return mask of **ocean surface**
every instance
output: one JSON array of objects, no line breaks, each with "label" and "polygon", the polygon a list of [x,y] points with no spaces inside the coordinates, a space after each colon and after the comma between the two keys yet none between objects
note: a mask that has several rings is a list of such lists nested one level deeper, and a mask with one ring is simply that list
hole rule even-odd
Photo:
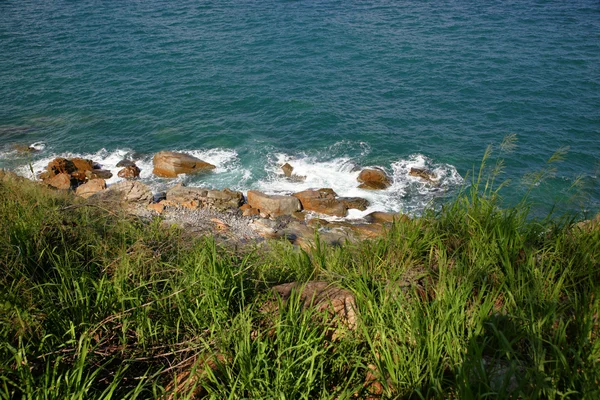
[{"label": "ocean surface", "polygon": [[[218,166],[211,175],[181,177],[188,185],[288,193],[308,188],[331,187],[340,195],[368,197],[372,210],[392,210],[419,214],[427,205],[444,203],[471,180],[488,145],[504,160],[504,173],[496,180],[511,179],[511,184],[501,192],[507,205],[518,202],[532,183],[524,177],[546,168],[556,168],[545,180],[532,186],[531,198],[538,214],[551,209],[589,213],[600,210],[600,189],[597,184],[600,153],[600,4],[597,0],[541,1],[263,1],[163,1],[31,1],[0,1],[0,165],[31,177],[56,156],[83,156],[96,161],[116,173],[116,163],[124,157],[134,158],[142,169],[142,180],[159,191],[173,182],[151,176],[152,153],[162,150],[186,151]],[[395,179],[392,187],[379,193],[356,189],[358,171],[365,166],[381,166]],[[408,175],[411,166],[432,169],[440,179],[437,185],[426,184]],[[288,161],[307,181],[296,184],[281,178],[280,166]],[[517,134],[517,147],[510,152],[502,152],[498,145],[507,134]],[[562,163],[545,164],[556,150],[570,146]],[[14,149],[15,144],[35,145],[37,153],[23,154]]]}]

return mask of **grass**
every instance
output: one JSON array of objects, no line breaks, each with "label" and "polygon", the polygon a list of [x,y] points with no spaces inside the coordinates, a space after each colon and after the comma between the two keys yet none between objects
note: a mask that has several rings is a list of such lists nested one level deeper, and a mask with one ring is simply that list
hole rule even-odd
[{"label": "grass", "polygon": [[[427,212],[422,218],[395,223],[383,238],[334,248],[319,241],[309,253],[282,242],[236,250],[218,245],[212,238],[194,238],[175,227],[164,227],[159,220],[149,223],[86,203],[29,182],[0,181],[0,397],[29,399],[264,398],[332,399],[379,398],[429,399],[434,398],[594,399],[600,397],[600,332],[598,322],[600,307],[600,228],[576,225],[571,218],[537,220],[530,218],[526,199],[515,208],[499,209],[499,188],[494,182],[502,166],[499,161],[484,181],[487,152],[482,168],[465,191],[441,210]],[[349,290],[354,295],[359,319],[356,327],[332,338],[330,329],[315,309],[304,309],[297,295],[285,304],[279,301],[279,312],[264,312],[270,288],[280,282],[326,280]]]}]

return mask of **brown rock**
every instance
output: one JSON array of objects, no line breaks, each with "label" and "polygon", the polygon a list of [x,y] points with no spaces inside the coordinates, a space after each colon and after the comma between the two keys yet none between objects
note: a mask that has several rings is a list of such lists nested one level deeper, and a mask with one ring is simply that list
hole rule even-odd
[{"label": "brown rock", "polygon": [[79,158],[74,158],[70,160],[73,164],[76,170],[81,171],[91,171],[93,168],[93,164],[92,160],[83,159]]},{"label": "brown rock", "polygon": [[403,214],[396,213],[390,212],[380,212],[376,211],[369,214],[365,217],[365,221],[372,223],[391,223],[395,221],[405,221],[409,219],[409,217]]},{"label": "brown rock", "polygon": [[96,193],[106,189],[106,184],[104,179],[95,179],[87,182],[77,187],[76,192],[77,195],[82,197],[87,198],[91,196]]},{"label": "brown rock", "polygon": [[410,177],[411,176],[418,177],[428,182],[435,183],[436,183],[437,176],[431,171],[426,169],[416,168],[411,168],[409,172]]},{"label": "brown rock", "polygon": [[111,172],[107,170],[98,169],[95,169],[91,170],[85,171],[85,175],[88,180],[99,179],[109,179],[113,176],[112,172]]},{"label": "brown rock", "polygon": [[252,208],[249,204],[246,203],[242,205],[238,208],[242,211],[245,211]]},{"label": "brown rock", "polygon": [[187,154],[167,151],[163,151],[155,154],[153,161],[154,168],[153,173],[159,177],[173,178],[180,174],[191,174],[206,171],[210,171],[216,167],[197,158]]},{"label": "brown rock", "polygon": [[336,194],[331,188],[323,188],[318,190],[306,190],[292,195],[300,200],[300,202],[304,210],[310,211],[314,211],[319,213],[341,217],[345,217],[347,214],[347,207],[345,202],[336,199]]},{"label": "brown rock", "polygon": [[120,177],[126,179],[135,179],[139,177],[141,171],[135,164],[133,165],[127,166],[122,169],[118,172],[118,177]]},{"label": "brown rock", "polygon": [[163,213],[165,208],[165,204],[162,202],[159,203],[152,203],[147,206],[147,209],[153,211],[154,211],[159,214],[161,214]]},{"label": "brown rock", "polygon": [[[312,281],[307,283],[294,282],[275,286],[271,290],[282,299],[285,304],[291,298],[294,293],[298,295],[304,309],[308,308],[312,308],[319,312],[326,312],[328,316],[328,321],[324,321],[329,325],[338,326],[344,326],[350,330],[356,329],[357,323],[356,305],[353,294],[348,290],[337,287],[329,282],[319,281]],[[266,311],[273,311],[274,304],[271,303],[262,308]]]},{"label": "brown rock", "polygon": [[250,207],[246,209],[245,209],[242,214],[245,217],[261,215],[259,210],[255,208]]},{"label": "brown rock", "polygon": [[341,197],[343,198],[338,198],[339,201],[344,203],[348,209],[357,209],[362,211],[366,210],[369,206],[370,205],[369,201],[363,198],[357,197]]},{"label": "brown rock", "polygon": [[26,179],[18,175],[11,171],[0,169],[0,181],[5,182],[18,182],[23,180]]},{"label": "brown rock", "polygon": [[60,173],[58,174],[45,180],[45,182],[49,185],[58,189],[65,190],[67,190],[71,188],[71,178],[70,174],[66,173]]},{"label": "brown rock", "polygon": [[136,166],[136,164],[132,161],[127,159],[123,159],[116,164],[116,167],[120,167],[122,168],[132,166]]},{"label": "brown rock", "polygon": [[48,163],[47,170],[49,175],[48,178],[51,178],[56,175],[63,173],[70,174],[76,171],[76,168],[72,161],[64,158],[58,157],[60,158],[56,158]]},{"label": "brown rock", "polygon": [[258,191],[250,190],[247,195],[248,204],[254,208],[257,208],[261,213],[265,213],[275,217],[282,215],[290,215],[295,212],[301,210],[301,206],[300,202],[296,197],[290,196],[268,195]]},{"label": "brown rock", "polygon": [[386,188],[391,185],[391,180],[384,171],[378,168],[369,168],[361,171],[357,179],[361,184],[359,188],[370,190],[381,190]]},{"label": "brown rock", "polygon": [[107,190],[96,193],[91,198],[101,201],[115,203],[125,206],[137,206],[139,205],[146,206],[152,202],[153,198],[152,192],[148,186],[138,181],[133,181],[125,180],[109,186]]},{"label": "brown rock", "polygon": [[167,191],[167,200],[175,204],[192,209],[203,208],[208,208],[218,210],[223,210],[240,207],[243,201],[243,196],[241,192],[233,191],[229,189],[219,190],[214,190],[192,187],[186,187],[182,185],[178,185]]},{"label": "brown rock", "polygon": [[282,167],[283,172],[286,177],[291,177],[294,168],[288,163],[285,163]]}]

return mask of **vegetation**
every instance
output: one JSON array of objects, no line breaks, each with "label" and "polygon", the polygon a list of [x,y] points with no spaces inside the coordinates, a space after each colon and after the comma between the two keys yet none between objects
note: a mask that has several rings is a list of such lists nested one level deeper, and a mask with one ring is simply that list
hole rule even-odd
[{"label": "vegetation", "polygon": [[[159,220],[147,223],[26,182],[0,181],[0,396],[4,398],[53,399],[236,398],[422,398],[600,398],[600,231],[593,223],[576,225],[570,219],[528,219],[527,199],[515,208],[501,209],[497,206],[499,186],[493,184],[502,163],[497,162],[488,180],[482,180],[487,154],[481,172],[472,179],[472,186],[445,208],[427,213],[421,218],[395,223],[382,239],[333,248],[316,241],[313,251],[305,252],[281,241],[234,250],[216,243],[212,238],[193,238],[174,227],[164,227]],[[327,280],[350,291],[354,295],[358,318],[355,330],[341,325],[334,336],[326,319],[314,309],[304,309],[298,296],[266,313],[269,288],[281,282]]]}]

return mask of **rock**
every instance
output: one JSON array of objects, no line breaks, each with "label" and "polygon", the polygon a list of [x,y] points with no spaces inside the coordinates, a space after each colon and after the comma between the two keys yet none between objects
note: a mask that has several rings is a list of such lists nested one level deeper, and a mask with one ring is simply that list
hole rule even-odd
[{"label": "rock", "polygon": [[116,167],[120,167],[123,168],[132,166],[136,166],[136,164],[132,161],[127,159],[123,159],[116,164]]},{"label": "rock", "polygon": [[282,167],[283,172],[285,176],[289,178],[290,177],[292,176],[293,169],[294,169],[289,163],[285,163]]},{"label": "rock", "polygon": [[255,216],[260,215],[260,211],[259,210],[255,208],[250,207],[244,210],[243,211],[242,216],[247,217],[251,216]]},{"label": "rock", "polygon": [[[337,287],[329,282],[319,281],[312,281],[307,283],[293,282],[284,284],[273,287],[271,291],[280,297],[285,305],[295,292],[298,296],[303,308],[314,308],[318,313],[326,312],[328,320],[324,322],[328,325],[336,327],[344,326],[350,330],[355,330],[357,326],[357,309],[354,297],[352,293],[345,289]],[[277,312],[277,303],[271,302],[263,306],[262,310],[269,312]],[[334,338],[340,334],[339,330],[333,334]]]},{"label": "rock", "polygon": [[126,179],[135,179],[139,177],[141,171],[140,170],[134,163],[133,165],[127,166],[119,171],[117,176]]},{"label": "rock", "polygon": [[51,178],[56,175],[63,173],[70,174],[76,171],[76,167],[71,160],[59,157],[58,157],[48,163],[47,170],[48,174],[47,178]]},{"label": "rock", "polygon": [[290,215],[295,212],[301,210],[301,206],[300,202],[297,198],[292,196],[270,195],[265,194],[258,191],[250,190],[252,191],[248,191],[247,200],[248,204],[254,208],[257,208],[262,213],[266,213],[274,217],[285,215]]},{"label": "rock", "polygon": [[81,171],[90,171],[94,169],[92,160],[83,159],[79,158],[74,158],[70,160],[73,164],[76,170]]},{"label": "rock", "polygon": [[159,215],[163,213],[165,208],[165,204],[161,203],[152,203],[147,206],[148,211],[149,210],[154,211],[159,214]]},{"label": "rock", "polygon": [[365,220],[370,223],[391,223],[395,221],[405,221],[409,219],[409,217],[403,214],[396,213],[390,212],[380,212],[376,211],[371,213],[364,217]]},{"label": "rock", "polygon": [[45,183],[49,185],[58,189],[65,190],[67,190],[71,188],[71,175],[63,172],[45,180]]},{"label": "rock", "polygon": [[345,203],[336,199],[337,195],[331,188],[323,188],[318,190],[306,190],[292,195],[300,200],[300,202],[304,210],[313,211],[324,214],[341,217],[345,217],[347,214],[347,207]]},{"label": "rock", "polygon": [[209,220],[215,224],[215,229],[220,232],[224,232],[222,233],[229,231],[230,227],[230,225],[229,225],[220,219],[216,218],[212,218]]},{"label": "rock", "polygon": [[34,147],[33,146],[21,143],[17,143],[12,145],[13,149],[18,152],[21,153],[34,153],[40,151]]},{"label": "rock", "polygon": [[261,237],[267,238],[271,239],[281,237],[278,233],[277,226],[277,222],[269,219],[262,218],[253,221],[249,225],[250,228]]},{"label": "rock", "polygon": [[108,179],[112,178],[113,175],[111,171],[106,170],[98,169],[95,169],[91,170],[85,171],[85,175],[88,180],[99,179]]},{"label": "rock", "polygon": [[363,169],[360,173],[357,179],[361,184],[359,188],[370,190],[380,190],[385,189],[391,185],[391,180],[383,170],[378,168],[370,168],[368,169]]},{"label": "rock", "polygon": [[411,176],[420,178],[428,182],[433,183],[438,183],[436,182],[437,176],[432,171],[424,169],[418,168],[411,168],[409,172],[410,177]]},{"label": "rock", "polygon": [[344,203],[348,209],[357,209],[361,211],[362,211],[366,210],[369,206],[370,205],[369,201],[363,198],[357,197],[342,197],[337,199],[339,200],[339,201]]},{"label": "rock", "polygon": [[94,179],[77,187],[76,191],[76,195],[80,196],[84,198],[88,198],[94,194],[103,190],[106,189],[106,184],[104,179]]},{"label": "rock", "polygon": [[5,182],[19,182],[25,179],[11,171],[0,169],[0,181]]},{"label": "rock", "polygon": [[241,192],[232,191],[228,189],[220,190],[213,190],[191,187],[186,187],[182,185],[178,185],[167,191],[167,200],[180,206],[193,209],[206,208],[222,211],[227,209],[238,208],[243,202],[243,196]]},{"label": "rock", "polygon": [[163,151],[155,154],[153,161],[154,168],[153,173],[160,177],[173,178],[180,174],[191,174],[206,171],[210,171],[216,167],[197,158],[187,154],[167,151]]},{"label": "rock", "polygon": [[124,206],[134,206],[141,205],[146,206],[152,202],[153,196],[150,188],[146,185],[138,181],[133,181],[125,180],[112,185],[106,190],[97,193],[90,197],[99,201],[118,203]]},{"label": "rock", "polygon": [[153,195],[153,201],[154,203],[158,203],[162,201],[162,200],[166,200],[166,192],[158,192]]}]

